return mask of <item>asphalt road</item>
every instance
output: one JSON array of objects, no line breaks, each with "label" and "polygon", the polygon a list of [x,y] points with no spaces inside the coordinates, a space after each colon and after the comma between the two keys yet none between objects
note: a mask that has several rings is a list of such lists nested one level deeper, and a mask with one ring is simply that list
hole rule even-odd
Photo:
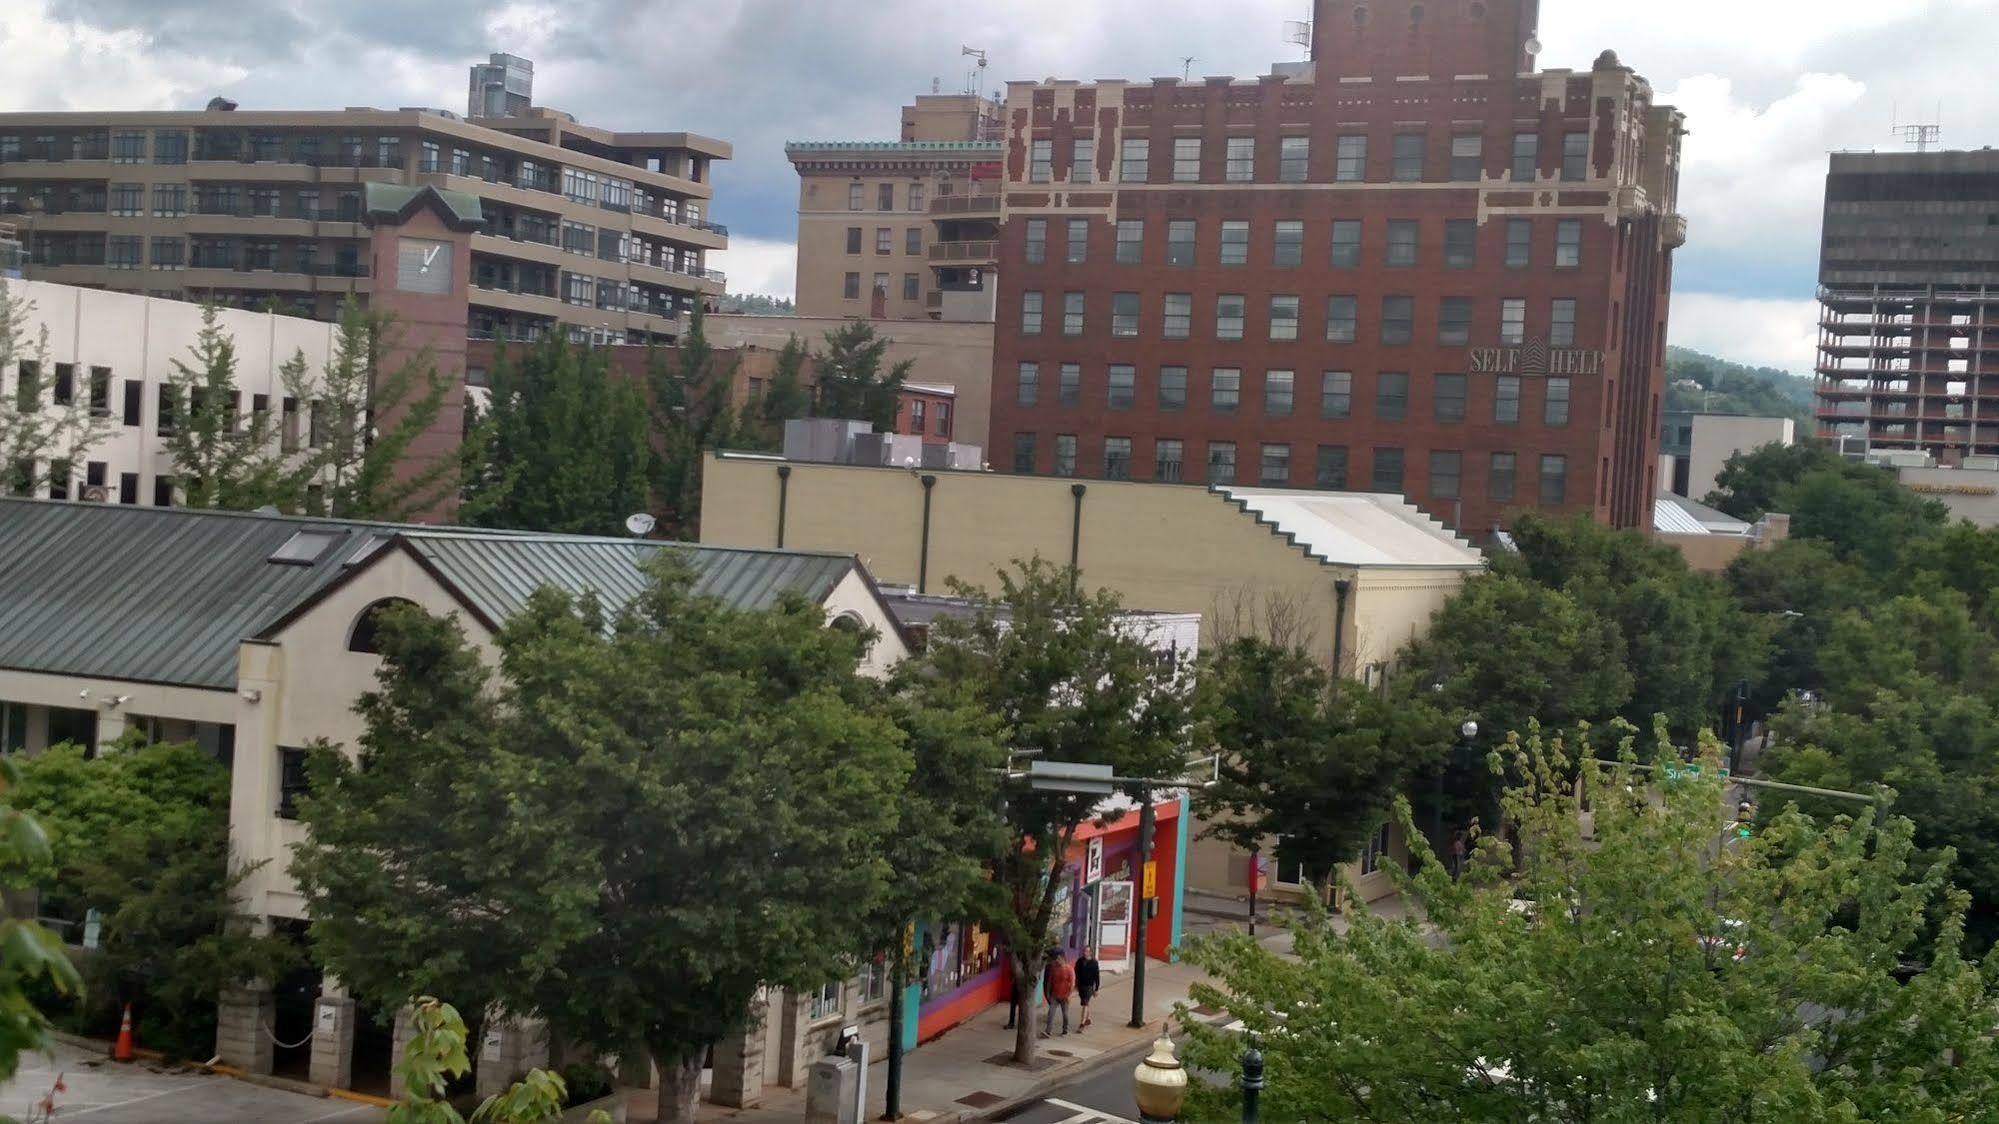
[{"label": "asphalt road", "polygon": [[1118,1064],[1053,1090],[1039,1101],[1016,1110],[1000,1119],[1018,1124],[1134,1124],[1138,1115],[1132,1092],[1133,1088],[1132,1066]]},{"label": "asphalt road", "polygon": [[380,1124],[383,1110],[350,1102],[285,1092],[199,1071],[144,1063],[112,1064],[97,1054],[58,1044],[52,1055],[23,1055],[16,1078],[0,1088],[0,1115],[27,1119],[60,1076],[65,1090],[55,1095],[55,1121],[81,1120],[94,1124]]}]

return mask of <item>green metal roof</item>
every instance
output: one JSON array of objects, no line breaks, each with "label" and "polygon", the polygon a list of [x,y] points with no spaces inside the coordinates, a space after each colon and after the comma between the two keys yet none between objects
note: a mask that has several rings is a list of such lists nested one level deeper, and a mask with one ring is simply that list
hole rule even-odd
[{"label": "green metal roof", "polygon": [[796,592],[815,602],[823,601],[858,562],[852,555],[734,548],[615,539],[540,535],[503,538],[451,532],[411,531],[400,536],[420,559],[492,626],[518,612],[536,589],[546,585],[574,593],[595,592],[607,611],[615,612],[634,601],[646,587],[645,561],[662,549],[682,549],[697,574],[694,592],[751,610],[772,606],[785,593]]},{"label": "green metal roof", "polygon": [[[278,516],[0,498],[0,668],[212,689],[234,689],[238,643],[265,623],[337,577],[344,562],[378,526]],[[271,563],[269,557],[305,529],[325,529],[334,533],[334,546],[309,565]]]},{"label": "green metal roof", "polygon": [[441,210],[446,221],[453,229],[466,230],[483,229],[485,222],[482,204],[477,196],[466,192],[425,185],[413,185],[370,181],[364,186],[363,209],[368,216],[386,215],[405,221],[424,200],[434,200]]}]

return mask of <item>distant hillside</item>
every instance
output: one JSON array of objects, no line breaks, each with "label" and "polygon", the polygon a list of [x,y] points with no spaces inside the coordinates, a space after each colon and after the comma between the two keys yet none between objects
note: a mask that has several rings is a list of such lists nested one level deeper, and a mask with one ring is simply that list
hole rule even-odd
[{"label": "distant hillside", "polygon": [[1813,413],[1814,384],[1811,379],[1768,367],[1748,367],[1689,349],[1671,346],[1666,349],[1666,410],[1794,418],[1800,437],[1815,432]]},{"label": "distant hillside", "polygon": [[727,294],[718,300],[719,311],[729,314],[768,315],[789,316],[796,310],[793,301],[787,298],[777,298],[762,294]]}]

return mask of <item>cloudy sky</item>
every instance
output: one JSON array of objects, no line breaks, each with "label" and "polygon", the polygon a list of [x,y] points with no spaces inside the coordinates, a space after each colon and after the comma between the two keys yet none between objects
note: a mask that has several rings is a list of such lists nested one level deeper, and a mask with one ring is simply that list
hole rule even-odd
[{"label": "cloudy sky", "polygon": [[[939,78],[947,92],[966,86],[962,44],[989,51],[991,80],[1176,75],[1191,54],[1194,74],[1251,76],[1299,53],[1281,42],[1282,21],[1304,16],[1309,0],[1009,0],[975,5],[929,0],[4,0],[0,0],[0,109],[193,109],[219,93],[254,108],[429,105],[463,111],[466,65],[495,49],[534,59],[537,100],[604,127],[691,130],[732,141],[737,158],[717,173],[714,217],[732,227],[732,247],[723,262],[735,290],[789,294],[796,182],[781,152],[785,140],[894,137],[901,103]],[[1672,6],[1623,0],[1542,0],[1543,64],[1581,68],[1609,46],[1690,117],[1681,195],[1693,238],[1677,259],[1672,341],[1744,361],[1808,371],[1814,358],[1811,307],[1825,157],[1830,149],[1895,148],[1891,122],[1940,118],[1950,147],[1999,144],[1999,85],[1991,82],[1989,52],[1999,40],[1999,0],[1681,0]]]}]

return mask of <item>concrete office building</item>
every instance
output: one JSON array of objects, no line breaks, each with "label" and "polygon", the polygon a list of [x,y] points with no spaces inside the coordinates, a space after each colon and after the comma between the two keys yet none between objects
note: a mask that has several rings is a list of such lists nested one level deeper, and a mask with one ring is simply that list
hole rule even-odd
[{"label": "concrete office building", "polygon": [[1682,114],[1655,101],[1651,85],[1607,50],[1586,70],[1537,70],[1536,0],[1438,4],[1396,0],[1317,0],[1310,59],[1253,79],[1009,83],[993,390],[995,467],[1026,474],[1379,491],[1400,494],[1459,529],[1483,534],[1519,509],[1587,513],[1618,527],[1644,527],[1652,514],[1671,253],[1687,236],[1676,202]]},{"label": "concrete office building", "polygon": [[473,196],[482,222],[463,276],[471,335],[523,339],[557,327],[604,342],[667,342],[677,337],[684,310],[723,291],[724,277],[706,262],[727,244],[727,230],[709,219],[713,162],[730,157],[729,144],[686,132],[619,132],[584,126],[560,111],[527,105],[531,65],[510,56],[497,56],[472,76],[473,111],[508,114],[467,119],[440,109],[242,110],[223,98],[196,112],[0,113],[0,219],[21,227],[29,276],[41,280],[250,307],[274,306],[323,320],[348,293],[378,300],[384,288],[370,261],[362,213],[366,185],[427,186]]},{"label": "concrete office building", "polygon": [[1664,417],[1661,432],[1659,493],[1700,500],[1716,489],[1718,475],[1731,457],[1772,444],[1788,446],[1796,442],[1796,422],[1790,418],[1669,411]]},{"label": "concrete office building", "polygon": [[1002,156],[997,105],[970,94],[920,96],[902,111],[902,133],[898,141],[791,142],[785,152],[800,176],[795,304],[802,316],[904,320],[989,321],[993,320],[992,243],[999,211],[995,186]]},{"label": "concrete office building", "polygon": [[1945,458],[1999,455],[1999,263],[1999,228],[1991,220],[1999,208],[1999,151],[1833,153],[1827,178],[1820,271],[1818,433],[1854,451],[1908,450]]}]

